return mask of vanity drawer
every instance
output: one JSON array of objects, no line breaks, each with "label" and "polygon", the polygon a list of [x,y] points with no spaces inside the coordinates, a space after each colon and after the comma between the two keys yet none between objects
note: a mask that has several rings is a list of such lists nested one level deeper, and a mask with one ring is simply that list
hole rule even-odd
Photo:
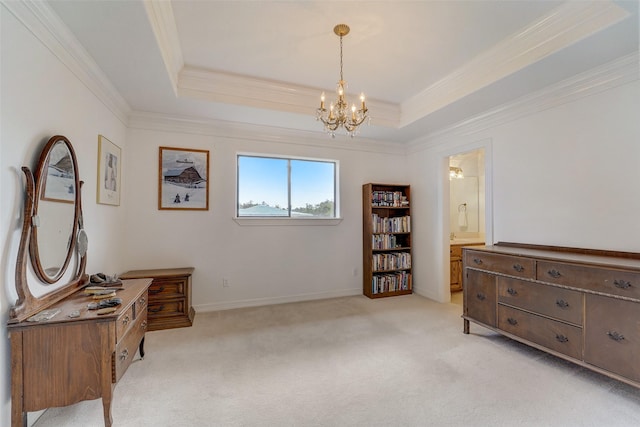
[{"label": "vanity drawer", "polygon": [[464,250],[466,266],[509,275],[525,278],[535,279],[535,261],[532,259],[521,257],[490,253],[471,250]]},{"label": "vanity drawer", "polygon": [[133,360],[138,349],[140,343],[144,336],[147,326],[147,318],[146,313],[144,313],[138,317],[127,334],[125,335],[123,340],[116,345],[116,350],[113,355],[114,359],[112,363],[114,367],[112,380],[115,384],[120,379]]},{"label": "vanity drawer", "polygon": [[151,319],[159,317],[172,316],[180,315],[185,313],[185,307],[186,307],[184,299],[176,299],[178,300],[155,301],[149,302],[148,311],[148,315]]},{"label": "vanity drawer", "polygon": [[450,245],[450,257],[455,258],[461,258],[462,256],[462,246],[456,245]]},{"label": "vanity drawer", "polygon": [[537,265],[537,279],[541,281],[621,296],[632,298],[640,299],[640,272],[629,271],[585,266],[578,264],[574,264],[558,262],[539,261]]},{"label": "vanity drawer", "polygon": [[496,323],[496,276],[484,272],[473,270],[467,270],[463,288],[464,292],[464,313],[467,317],[490,326],[495,327]]},{"label": "vanity drawer", "polygon": [[586,362],[627,378],[640,382],[640,303],[615,299],[597,295],[586,295],[585,344],[585,362]]},{"label": "vanity drawer", "polygon": [[116,342],[120,342],[127,332],[130,327],[134,321],[134,305],[130,305],[126,311],[119,316],[116,322]]},{"label": "vanity drawer", "polygon": [[148,294],[155,300],[170,298],[176,298],[185,297],[188,281],[188,277],[184,277],[180,278],[155,278],[149,288]]},{"label": "vanity drawer", "polygon": [[139,297],[135,304],[135,309],[134,313],[137,319],[142,313],[145,313],[147,309],[148,301],[148,294],[146,291],[144,294]]},{"label": "vanity drawer", "polygon": [[555,351],[577,359],[582,359],[582,328],[573,326],[529,313],[510,307],[499,305],[498,310],[498,327],[502,330]]},{"label": "vanity drawer", "polygon": [[583,294],[579,292],[505,277],[498,277],[498,298],[499,302],[551,317],[580,326],[583,324]]}]

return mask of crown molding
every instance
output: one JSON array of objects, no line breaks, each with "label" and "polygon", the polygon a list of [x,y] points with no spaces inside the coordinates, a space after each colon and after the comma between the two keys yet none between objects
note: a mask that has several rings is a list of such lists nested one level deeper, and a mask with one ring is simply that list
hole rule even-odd
[{"label": "crown molding", "polygon": [[184,65],[184,61],[179,38],[172,7],[170,1],[162,0],[144,0],[144,6],[153,31],[175,94],[178,95],[178,76]]},{"label": "crown molding", "polygon": [[150,112],[134,111],[129,115],[129,129],[139,129],[213,136],[225,139],[275,143],[310,146],[352,151],[402,155],[406,154],[404,144],[386,142],[358,137],[352,138],[346,135],[337,135],[333,139],[323,132],[314,132],[235,122],[213,119],[198,118],[183,116],[175,116]]},{"label": "crown molding", "polygon": [[418,94],[402,103],[402,119],[401,126],[405,126],[434,112],[539,60],[619,21],[629,16],[629,12],[609,1],[575,2],[565,3],[533,23],[478,56],[463,66]]},{"label": "crown molding", "polygon": [[[205,100],[226,103],[314,116],[316,107],[319,103],[321,89],[275,81],[193,67],[186,65],[179,73],[177,93],[179,97]],[[369,99],[367,101],[371,115],[371,121],[377,126],[398,128],[400,123],[400,105]],[[357,95],[347,94],[352,99],[358,99]]]},{"label": "crown molding", "polygon": [[78,78],[124,125],[128,124],[128,115],[131,109],[126,101],[119,93],[90,55],[47,3],[38,1],[26,0],[18,2],[2,0],[2,4],[14,16]]},{"label": "crown molding", "polygon": [[481,132],[507,123],[511,121],[584,98],[626,84],[640,80],[640,53],[636,51],[601,66],[579,74],[534,93],[526,95],[512,102],[504,104],[451,126],[433,133],[424,136],[407,144],[407,152],[415,152],[446,143],[451,140]]}]

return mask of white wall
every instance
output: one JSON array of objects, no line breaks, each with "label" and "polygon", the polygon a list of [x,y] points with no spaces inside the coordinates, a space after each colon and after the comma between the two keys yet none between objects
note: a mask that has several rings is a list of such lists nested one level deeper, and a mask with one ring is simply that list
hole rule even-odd
[{"label": "white wall", "polygon": [[[219,136],[223,131],[212,128],[209,135],[169,131],[131,129],[128,135],[127,180],[130,189],[127,196],[127,237],[125,269],[194,266],[193,299],[196,311],[201,311],[357,294],[362,294],[362,234],[361,185],[372,181],[379,182],[406,183],[405,154],[395,154],[400,148],[388,148],[386,152],[354,150],[326,138],[309,145],[305,139],[286,136],[275,142],[235,133],[233,137]],[[309,157],[339,161],[341,222],[336,225],[241,225],[234,221],[236,192],[236,156],[238,152]],[[157,207],[158,175],[158,146],[166,146],[210,150],[210,211],[159,211]],[[229,279],[230,287],[222,287],[222,277]]]},{"label": "white wall", "polygon": [[0,192],[2,207],[0,211],[0,236],[2,244],[2,257],[0,267],[0,408],[0,426],[10,426],[10,355],[6,327],[8,308],[15,302],[14,273],[19,239],[24,191],[23,177],[20,167],[24,165],[33,168],[41,149],[51,136],[61,133],[72,142],[78,159],[80,179],[85,181],[83,196],[86,229],[89,237],[88,271],[114,271],[121,264],[125,206],[115,207],[96,204],[96,171],[98,134],[103,134],[125,149],[125,127],[72,73],[50,50],[46,47],[2,4],[0,8],[2,53],[1,72],[1,97]]},{"label": "white wall", "polygon": [[467,151],[471,148],[485,147],[492,167],[486,171],[487,190],[493,201],[487,209],[493,211],[493,221],[489,218],[486,238],[489,243],[502,241],[640,252],[640,224],[637,219],[640,211],[640,143],[640,122],[637,115],[640,110],[640,83],[636,77],[631,82],[535,112],[491,126],[476,126],[482,130],[459,132],[453,130],[428,140],[421,146],[415,146],[409,157],[412,184],[420,197],[414,205],[415,228],[423,227],[414,235],[415,279],[426,286],[420,292],[439,301],[447,301],[449,296],[444,279],[448,273],[444,254],[447,244],[443,226],[448,209],[442,209],[443,191],[447,165],[446,157],[454,153]]}]

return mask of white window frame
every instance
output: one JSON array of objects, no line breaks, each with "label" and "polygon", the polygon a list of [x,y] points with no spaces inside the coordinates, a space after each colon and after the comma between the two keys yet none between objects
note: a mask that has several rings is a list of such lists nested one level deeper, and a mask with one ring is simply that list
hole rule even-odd
[{"label": "white window frame", "polygon": [[[235,181],[235,188],[234,221],[240,225],[337,225],[342,221],[340,205],[340,186],[339,175],[340,165],[338,160],[332,159],[316,158],[262,153],[238,152],[236,154]],[[252,217],[248,216],[238,217],[239,193],[239,161],[240,157],[259,157],[271,159],[296,160],[331,163],[334,164],[334,199],[335,217],[298,217],[284,216],[280,217],[272,216],[256,216]],[[288,182],[288,191],[290,200],[291,184],[291,178],[289,169]]]}]

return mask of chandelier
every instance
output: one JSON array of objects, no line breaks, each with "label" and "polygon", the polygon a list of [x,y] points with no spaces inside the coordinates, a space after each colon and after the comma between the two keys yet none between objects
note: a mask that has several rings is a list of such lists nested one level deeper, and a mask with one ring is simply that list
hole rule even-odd
[{"label": "chandelier", "polygon": [[364,94],[360,94],[360,109],[356,109],[356,103],[352,104],[350,108],[345,94],[346,82],[343,77],[343,56],[342,52],[343,42],[343,37],[349,33],[350,29],[346,24],[339,24],[334,27],[334,33],[340,37],[340,79],[337,84],[337,101],[330,103],[329,111],[325,107],[325,96],[324,91],[321,95],[320,107],[317,109],[316,120],[322,121],[325,130],[333,138],[335,138],[335,131],[342,126],[350,136],[354,137],[357,133],[358,128],[364,121],[368,119]]}]

